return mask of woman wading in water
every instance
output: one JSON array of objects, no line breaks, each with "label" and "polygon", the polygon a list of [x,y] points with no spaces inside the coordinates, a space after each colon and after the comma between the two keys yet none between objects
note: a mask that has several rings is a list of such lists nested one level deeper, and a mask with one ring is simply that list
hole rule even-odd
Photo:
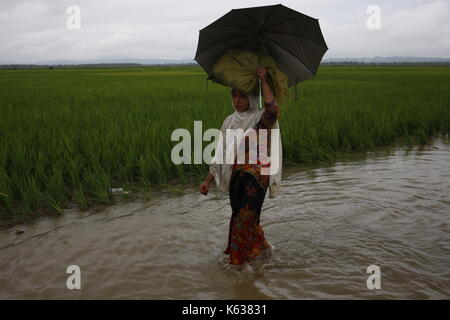
[{"label": "woman wading in water", "polygon": [[[245,164],[239,164],[235,157],[234,164],[228,164],[223,161],[219,163],[213,159],[207,178],[200,186],[200,193],[206,195],[213,179],[219,190],[229,194],[232,211],[229,228],[228,245],[223,253],[230,255],[229,264],[249,267],[248,263],[260,255],[270,254],[273,248],[265,238],[260,222],[260,214],[268,187],[271,199],[279,193],[281,184],[282,152],[281,139],[278,134],[278,150],[273,150],[278,153],[278,171],[272,175],[261,173],[261,168],[269,169],[270,162],[262,165],[258,151],[257,163],[249,163],[249,139],[241,139],[245,146]],[[225,140],[227,129],[236,129],[241,128],[244,132],[253,127],[256,134],[256,140],[259,144],[259,129],[266,129],[268,139],[263,139],[262,145],[250,147],[257,152],[261,146],[273,161],[273,154],[270,149],[271,139],[271,129],[278,129],[279,107],[267,79],[267,69],[262,67],[257,70],[256,74],[260,78],[264,100],[264,110],[258,110],[258,96],[253,94],[246,94],[236,89],[232,89],[232,102],[235,112],[225,119],[222,126],[222,136]],[[224,149],[223,155],[227,154]]]}]

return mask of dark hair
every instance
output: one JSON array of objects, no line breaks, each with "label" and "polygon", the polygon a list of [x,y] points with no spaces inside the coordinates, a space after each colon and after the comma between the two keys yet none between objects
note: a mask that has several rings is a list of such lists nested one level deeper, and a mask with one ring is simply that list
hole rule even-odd
[{"label": "dark hair", "polygon": [[237,91],[243,94],[248,98],[247,92],[246,94],[244,91],[243,91],[236,88],[232,88],[231,93],[233,96],[236,95],[237,92],[235,91]]}]

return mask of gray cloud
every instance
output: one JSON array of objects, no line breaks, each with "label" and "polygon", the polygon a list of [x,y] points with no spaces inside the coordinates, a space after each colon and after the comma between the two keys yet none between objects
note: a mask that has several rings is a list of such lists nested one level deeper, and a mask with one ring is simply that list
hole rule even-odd
[{"label": "gray cloud", "polygon": [[[268,1],[219,1],[211,0],[181,1],[169,0],[163,1],[123,0],[37,0],[19,1],[3,0],[0,4],[0,63],[30,63],[48,60],[72,60],[95,59],[150,58],[193,59],[198,39],[198,31],[233,8],[275,4]],[[306,0],[302,1],[283,1],[284,5],[319,19],[329,50],[324,57],[417,56],[449,57],[450,47],[450,6],[448,1],[439,0],[429,1],[412,0],[384,1],[347,0],[343,1],[327,0]],[[66,21],[69,16],[66,12],[67,6],[74,4],[81,8],[81,30],[69,30],[66,25]],[[378,5],[381,10],[381,30],[369,30],[366,26],[366,21],[369,16],[365,11],[369,5]]]}]

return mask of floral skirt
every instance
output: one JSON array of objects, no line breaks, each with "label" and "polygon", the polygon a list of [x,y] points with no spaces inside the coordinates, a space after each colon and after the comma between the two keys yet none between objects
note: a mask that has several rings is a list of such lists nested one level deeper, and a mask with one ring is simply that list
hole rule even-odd
[{"label": "floral skirt", "polygon": [[260,175],[260,168],[269,165],[251,164],[233,164],[229,190],[230,202],[232,210],[232,215],[230,221],[229,230],[228,245],[224,252],[226,254],[230,254],[230,264],[242,264],[250,261],[254,259],[265,249],[270,247],[264,236],[264,232],[260,224],[260,216],[261,210],[269,183],[269,175]]}]

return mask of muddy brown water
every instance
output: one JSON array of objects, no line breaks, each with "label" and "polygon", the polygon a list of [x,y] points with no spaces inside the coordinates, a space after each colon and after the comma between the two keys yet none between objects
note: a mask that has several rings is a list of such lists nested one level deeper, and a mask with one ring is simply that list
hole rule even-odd
[{"label": "muddy brown water", "polygon": [[[449,299],[450,271],[450,161],[450,146],[447,134],[434,139],[427,145],[415,147],[409,151],[399,146],[380,149],[356,160],[336,162],[332,165],[305,169],[291,168],[285,171],[282,194],[277,198],[265,200],[261,216],[261,223],[267,238],[275,247],[274,255],[252,262],[253,271],[240,271],[229,266],[227,258],[222,252],[226,245],[229,219],[231,214],[228,196],[216,193],[214,188],[206,198],[195,189],[186,189],[184,195],[164,195],[151,200],[115,205],[95,215],[69,210],[60,218],[42,218],[37,221],[0,231],[0,299],[295,299],[385,299]],[[79,265],[81,272],[81,290],[69,290],[66,285],[68,265]],[[367,289],[368,265],[380,266],[380,289]]]}]

